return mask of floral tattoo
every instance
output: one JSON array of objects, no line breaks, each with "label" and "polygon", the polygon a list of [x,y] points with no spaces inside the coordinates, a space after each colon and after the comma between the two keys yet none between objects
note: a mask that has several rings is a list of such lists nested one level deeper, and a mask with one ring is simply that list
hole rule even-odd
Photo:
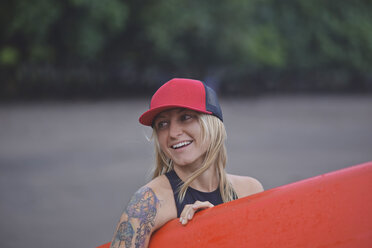
[{"label": "floral tattoo", "polygon": [[[145,246],[146,237],[151,233],[151,229],[155,224],[155,219],[159,202],[155,194],[151,188],[147,187],[144,187],[137,191],[130,201],[126,210],[127,217],[129,218],[125,221],[121,222],[119,226],[116,234],[113,241],[112,247],[120,247],[124,243],[126,248],[131,247],[134,235],[135,237],[135,248],[141,248]],[[138,227],[135,232],[132,224],[132,220],[137,219],[139,223]]]}]

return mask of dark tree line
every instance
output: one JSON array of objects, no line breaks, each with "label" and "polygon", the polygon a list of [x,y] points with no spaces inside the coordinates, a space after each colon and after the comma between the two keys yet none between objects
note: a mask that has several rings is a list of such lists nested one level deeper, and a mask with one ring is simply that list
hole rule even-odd
[{"label": "dark tree line", "polygon": [[270,91],[306,91],[357,92],[372,91],[372,2],[367,0],[342,1],[328,0],[289,0],[285,1],[269,0],[211,0],[199,1],[159,0],[155,1],[145,0],[5,0],[0,2],[0,59],[1,99],[24,98],[54,98],[122,96],[152,92],[162,82],[176,76],[202,79],[223,94],[255,94]]}]

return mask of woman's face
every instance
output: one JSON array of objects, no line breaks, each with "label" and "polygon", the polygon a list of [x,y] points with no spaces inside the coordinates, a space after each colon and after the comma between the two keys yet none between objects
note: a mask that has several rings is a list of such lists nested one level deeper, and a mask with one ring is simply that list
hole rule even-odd
[{"label": "woman's face", "polygon": [[189,165],[199,167],[203,161],[208,145],[209,144],[202,143],[201,130],[201,126],[198,120],[198,113],[188,109],[176,108],[160,113],[157,117],[154,123],[160,147],[167,157],[171,159],[175,166],[184,166]]}]

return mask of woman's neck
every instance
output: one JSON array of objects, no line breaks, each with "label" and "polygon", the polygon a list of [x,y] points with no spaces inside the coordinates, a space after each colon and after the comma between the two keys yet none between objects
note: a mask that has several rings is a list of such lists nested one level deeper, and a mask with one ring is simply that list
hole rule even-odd
[{"label": "woman's neck", "polygon": [[[215,168],[215,165],[212,165],[204,172],[200,175],[194,180],[191,182],[190,187],[203,192],[211,192],[217,189],[219,182],[217,172]],[[182,181],[184,182],[199,168],[194,168],[187,166],[176,166],[175,164],[174,169],[175,171]]]}]

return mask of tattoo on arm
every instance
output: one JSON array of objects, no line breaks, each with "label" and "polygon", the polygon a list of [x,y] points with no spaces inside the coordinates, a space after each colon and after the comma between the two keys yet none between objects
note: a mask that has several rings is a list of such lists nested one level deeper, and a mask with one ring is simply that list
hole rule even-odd
[{"label": "tattoo on arm", "polygon": [[125,242],[125,247],[130,247],[134,233],[132,225],[129,221],[123,221],[119,226],[113,242],[112,247],[120,247],[121,243],[124,242]]},{"label": "tattoo on arm", "polygon": [[[154,227],[155,223],[155,219],[157,212],[157,208],[159,204],[159,201],[156,196],[152,189],[148,187],[144,187],[137,191],[130,201],[126,210],[126,213],[128,217],[125,221],[121,222],[119,226],[116,234],[113,241],[112,247],[120,247],[123,241],[126,247],[131,247],[133,238],[135,234],[135,248],[141,248],[145,246],[146,238],[151,232],[152,227]],[[135,232],[131,222],[136,219],[140,225],[138,227]]]}]

